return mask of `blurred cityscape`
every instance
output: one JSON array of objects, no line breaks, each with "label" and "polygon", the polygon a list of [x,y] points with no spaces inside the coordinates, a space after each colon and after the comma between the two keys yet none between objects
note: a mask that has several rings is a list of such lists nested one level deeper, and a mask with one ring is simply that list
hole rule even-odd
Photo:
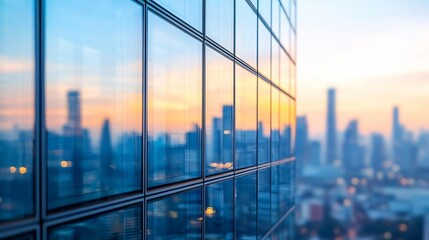
[{"label": "blurred cityscape", "polygon": [[336,95],[336,89],[329,89],[327,94],[326,139],[310,139],[311,126],[307,123],[307,116],[298,116],[297,123],[296,155],[297,159],[297,187],[296,228],[295,235],[297,239],[429,239],[429,192],[427,188],[429,184],[429,177],[427,173],[429,168],[429,131],[423,129],[416,135],[401,123],[401,114],[399,106],[394,106],[392,110],[391,127],[391,136],[386,136],[375,131],[366,137],[359,132],[359,122],[351,118],[345,130],[337,129]]}]

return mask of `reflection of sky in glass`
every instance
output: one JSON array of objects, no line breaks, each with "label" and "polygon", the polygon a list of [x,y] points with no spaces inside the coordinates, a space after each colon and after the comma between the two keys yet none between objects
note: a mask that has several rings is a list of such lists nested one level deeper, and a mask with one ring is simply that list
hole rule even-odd
[{"label": "reflection of sky in glass", "polygon": [[109,1],[98,0],[89,5],[84,1],[62,1],[48,0],[46,6],[46,49],[45,82],[46,90],[46,116],[48,156],[48,185],[49,207],[52,208],[140,189],[141,184],[142,112],[142,14],[142,8],[137,4],[130,1],[109,0]]},{"label": "reflection of sky in glass", "polygon": [[154,0],[168,10],[196,29],[200,31],[202,30],[202,0]]},{"label": "reflection of sky in glass", "polygon": [[259,20],[258,22],[259,26],[258,39],[258,71],[263,75],[269,79],[271,79],[271,35],[270,33],[263,23]]},{"label": "reflection of sky in glass", "polygon": [[258,164],[265,163],[270,161],[270,151],[271,117],[271,88],[270,84],[259,78],[258,87]]},{"label": "reflection of sky in glass", "polygon": [[234,27],[234,1],[228,0],[206,0],[206,35],[233,53]]},{"label": "reflection of sky in glass", "polygon": [[282,48],[280,51],[280,80],[279,84],[282,89],[287,92],[290,93],[290,74],[291,62],[285,51],[284,52]]},{"label": "reflection of sky in glass", "polygon": [[149,186],[169,183],[197,177],[200,175],[201,147],[200,134],[201,130],[202,94],[202,43],[173,26],[154,14],[149,12],[148,21],[148,135],[149,140],[148,161]]},{"label": "reflection of sky in glass", "polygon": [[257,17],[255,13],[248,4],[245,0],[236,0],[236,5],[236,55],[248,63],[252,67],[256,68],[257,46]]},{"label": "reflection of sky in glass", "polygon": [[16,0],[12,1],[0,1],[0,157],[0,222],[7,220],[19,218],[30,215],[34,212],[33,185],[33,146],[34,140],[34,72],[34,2],[25,0]]},{"label": "reflection of sky in glass", "polygon": [[259,0],[258,2],[259,6],[258,10],[260,14],[264,19],[268,25],[269,26],[271,26],[271,0]]},{"label": "reflection of sky in glass", "polygon": [[231,170],[233,167],[233,116],[234,112],[233,107],[233,88],[234,84],[233,77],[233,62],[210,48],[206,47],[206,126],[205,140],[206,152],[206,173],[211,174]]}]

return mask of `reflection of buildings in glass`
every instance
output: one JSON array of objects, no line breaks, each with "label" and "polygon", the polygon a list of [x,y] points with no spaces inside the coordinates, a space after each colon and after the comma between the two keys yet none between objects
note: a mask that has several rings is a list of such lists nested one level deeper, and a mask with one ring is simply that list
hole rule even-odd
[{"label": "reflection of buildings in glass", "polygon": [[233,121],[232,117],[233,111],[233,107],[229,105],[223,105],[222,108],[222,118],[214,117],[212,119],[212,138],[209,143],[210,147],[208,147],[208,161],[209,165],[212,169],[209,170],[210,172],[215,171],[222,171],[229,170],[233,168],[232,159],[232,151],[233,131],[232,127]]},{"label": "reflection of buildings in glass", "polygon": [[337,150],[337,142],[336,137],[337,139],[336,111],[336,90],[334,89],[329,89],[328,92],[328,96],[327,117],[327,136],[326,134],[327,144],[326,153],[327,158],[326,160],[328,164],[333,164],[333,162],[337,160],[338,155]]},{"label": "reflection of buildings in glass", "polygon": [[270,136],[265,136],[264,134],[266,126],[265,127],[262,121],[259,121],[258,126],[258,162],[261,163],[266,163],[270,161]]}]

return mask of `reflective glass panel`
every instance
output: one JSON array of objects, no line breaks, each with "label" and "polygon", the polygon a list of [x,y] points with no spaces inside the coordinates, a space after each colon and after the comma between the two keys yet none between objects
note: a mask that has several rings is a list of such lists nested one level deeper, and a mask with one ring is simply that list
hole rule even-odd
[{"label": "reflective glass panel", "polygon": [[271,85],[263,80],[259,78],[258,90],[259,88],[258,95],[258,164],[262,164],[265,163],[270,162],[270,147],[271,125]]},{"label": "reflective glass panel", "polygon": [[149,187],[195,178],[201,176],[201,137],[202,99],[201,93],[202,89],[202,44],[198,41],[157,16],[153,13],[149,13],[148,20],[148,150],[148,183]]},{"label": "reflective glass panel", "polygon": [[148,207],[148,220],[147,239],[152,240],[162,240],[181,239],[196,240],[202,239],[202,208],[201,189],[197,189],[173,195],[157,200],[149,202]]},{"label": "reflective glass panel", "polygon": [[259,37],[258,35],[259,40],[258,45],[259,45],[258,50],[258,71],[267,78],[271,80],[271,35],[269,31],[261,21],[257,21],[259,22]]},{"label": "reflective glass panel", "polygon": [[233,107],[233,62],[223,56],[207,46],[206,51],[206,120],[205,146],[206,174],[213,174],[231,170],[233,169],[233,116],[234,112]]},{"label": "reflective glass panel", "polygon": [[290,62],[290,92],[292,96],[295,96],[296,94],[296,65],[294,63]]},{"label": "reflective glass panel", "polygon": [[257,80],[256,76],[238,65],[236,65],[236,79],[235,77],[236,85],[235,84],[236,92],[236,100],[235,102],[236,110],[235,114],[236,118],[235,124],[236,128],[235,141],[236,167],[241,168],[252,166],[256,164],[256,159],[257,115]]},{"label": "reflective glass panel", "polygon": [[290,182],[290,178],[291,162],[287,162],[280,165],[279,180],[279,211],[280,217],[287,213],[291,206],[291,201]]},{"label": "reflective glass panel", "polygon": [[280,203],[281,205],[280,196],[280,178],[281,172],[280,167],[281,166],[278,165],[271,167],[271,225],[276,224],[281,217],[280,212]]},{"label": "reflective glass panel", "polygon": [[281,49],[280,52],[280,82],[279,84],[282,89],[289,93],[290,93],[290,80],[289,82],[290,76],[290,60],[286,52]]},{"label": "reflective glass panel", "polygon": [[205,239],[220,239],[229,240],[233,239],[234,233],[233,216],[234,212],[233,207],[234,200],[233,189],[233,180],[228,180],[226,181],[210,185],[205,188],[205,208],[204,212],[206,221],[205,226]]},{"label": "reflective glass panel", "polygon": [[228,0],[206,0],[206,35],[224,47],[231,52],[233,52],[234,28],[234,1]]},{"label": "reflective glass panel", "polygon": [[280,73],[280,46],[278,42],[273,37],[272,39],[272,56],[271,54],[272,60],[272,74],[271,78],[272,82],[276,84],[277,86],[279,85]]},{"label": "reflective glass panel", "polygon": [[48,205],[50,209],[80,202],[141,189],[142,129],[142,20],[143,13],[142,7],[132,1],[110,0],[95,0],[91,2],[67,0],[62,1],[46,0],[46,47],[46,60],[45,67],[48,184]]},{"label": "reflective glass panel", "polygon": [[280,7],[279,0],[272,0],[272,23],[271,27],[274,34],[279,38],[280,38]]},{"label": "reflective glass panel", "polygon": [[31,240],[35,239],[34,234],[30,234],[32,233],[28,234],[27,234],[15,236],[4,238],[1,239],[5,240]]},{"label": "reflective glass panel", "polygon": [[257,238],[257,198],[256,173],[252,173],[247,175],[236,178],[236,218],[236,239],[250,240]]},{"label": "reflective glass panel", "polygon": [[271,26],[271,0],[259,0],[259,8],[258,10],[260,14],[264,19],[266,23],[270,26]]},{"label": "reflective glass panel", "polygon": [[166,9],[196,29],[200,31],[202,30],[202,0],[154,0],[159,4]]},{"label": "reflective glass panel", "polygon": [[34,213],[34,196],[33,191],[34,165],[34,126],[35,122],[34,99],[35,86],[34,73],[34,26],[34,1],[28,0],[2,0],[0,4],[0,157],[0,222],[27,216]]},{"label": "reflective glass panel", "polygon": [[290,122],[290,103],[289,98],[286,94],[282,93],[281,92],[280,99],[280,149],[279,154],[280,152],[280,159],[285,159],[289,157],[290,155],[290,137],[291,133]]},{"label": "reflective glass panel", "polygon": [[290,102],[290,118],[291,136],[291,151],[290,149],[291,156],[295,156],[296,135],[296,101],[291,99]]},{"label": "reflective glass panel", "polygon": [[280,159],[279,152],[279,143],[280,137],[279,120],[280,119],[279,112],[279,102],[280,98],[279,95],[279,91],[276,87],[272,87],[271,92],[272,96],[271,105],[271,161],[276,161]]},{"label": "reflective glass panel", "polygon": [[290,48],[290,26],[289,21],[286,16],[286,15],[282,10],[280,15],[281,19],[280,41],[284,48],[289,52]]},{"label": "reflective glass panel", "polygon": [[246,62],[251,66],[256,69],[257,51],[257,17],[255,13],[248,4],[246,0],[236,0],[236,45],[235,43],[236,51],[236,55],[240,58]]},{"label": "reflective glass panel", "polygon": [[271,221],[271,171],[270,167],[265,169],[258,170],[258,239],[260,239],[272,228]]},{"label": "reflective glass panel", "polygon": [[143,238],[142,211],[142,206],[134,206],[112,212],[102,214],[91,218],[70,223],[55,227],[49,230],[48,237],[51,240],[70,240],[74,239],[87,240],[93,240],[97,239],[104,240],[108,240],[112,239],[119,240],[137,240]]}]

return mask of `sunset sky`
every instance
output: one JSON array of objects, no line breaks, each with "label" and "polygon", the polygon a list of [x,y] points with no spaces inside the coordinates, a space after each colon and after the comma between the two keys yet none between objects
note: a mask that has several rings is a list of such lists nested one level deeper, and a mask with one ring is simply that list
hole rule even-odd
[{"label": "sunset sky", "polygon": [[327,89],[334,86],[337,90],[337,112],[338,130],[343,132],[350,119],[358,119],[361,133],[367,134],[376,130],[390,136],[392,107],[397,104],[400,108],[400,118],[407,128],[416,131],[422,128],[429,128],[429,0],[357,0],[353,1],[335,0],[299,0],[298,5],[298,51],[297,64],[298,70],[297,101],[298,115],[307,115],[312,136],[324,136],[326,121],[326,113]]}]

